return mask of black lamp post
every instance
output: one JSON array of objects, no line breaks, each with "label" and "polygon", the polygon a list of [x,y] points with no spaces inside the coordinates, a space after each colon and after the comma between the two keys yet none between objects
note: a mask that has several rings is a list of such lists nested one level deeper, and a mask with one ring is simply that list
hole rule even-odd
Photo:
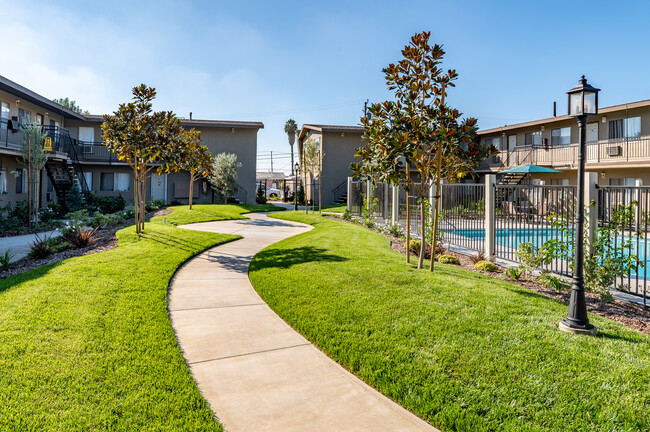
[{"label": "black lamp post", "polygon": [[294,163],[296,164],[292,167],[295,168],[294,175],[294,210],[296,211],[298,210],[297,197],[298,190],[297,187],[297,179],[299,171],[299,163]]},{"label": "black lamp post", "polygon": [[559,325],[559,329],[566,332],[593,335],[597,334],[597,328],[588,322],[584,286],[584,269],[583,265],[584,251],[584,190],[586,139],[586,130],[587,116],[598,115],[598,94],[599,90],[589,85],[583,74],[578,85],[568,91],[568,115],[577,118],[579,129],[579,143],[578,166],[576,220],[575,251],[575,260],[574,271],[568,315]]}]

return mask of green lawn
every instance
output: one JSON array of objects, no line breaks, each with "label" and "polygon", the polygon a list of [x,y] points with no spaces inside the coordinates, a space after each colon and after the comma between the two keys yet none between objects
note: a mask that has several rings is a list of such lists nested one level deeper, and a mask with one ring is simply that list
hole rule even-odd
[{"label": "green lawn", "polygon": [[179,225],[185,224],[218,220],[240,219],[242,214],[249,212],[258,212],[279,211],[284,210],[284,208],[271,205],[245,204],[235,205],[203,204],[194,204],[191,211],[187,205],[170,207],[175,210],[169,216],[153,218],[152,221],[162,221],[166,219],[168,223],[175,223]]},{"label": "green lawn", "polygon": [[[158,220],[146,224],[145,234],[139,239],[131,226],[118,232],[119,247],[110,251],[67,260],[0,281],[0,431],[35,431],[50,430],[65,431],[100,430],[130,431],[153,430],[178,431],[218,431],[222,429],[201,396],[189,372],[176,341],[167,311],[167,290],[170,279],[180,264],[207,248],[240,237],[184,230]],[[182,223],[201,220],[240,217],[251,207],[233,206],[200,206],[201,211],[180,212]]]},{"label": "green lawn", "polygon": [[332,205],[329,205],[321,207],[323,211],[333,213],[342,213],[346,210],[347,206],[347,204],[336,204]]},{"label": "green lawn", "polygon": [[406,265],[402,256],[391,250],[387,238],[357,226],[301,213],[288,212],[274,217],[313,224],[316,229],[268,247],[254,258],[250,271],[253,284],[264,299],[280,316],[330,356],[389,397],[444,431],[650,431],[650,338],[612,321],[593,315],[589,318],[600,330],[599,337],[570,335],[558,331],[557,324],[566,316],[567,306],[515,285],[452,266],[438,265],[434,274]]}]

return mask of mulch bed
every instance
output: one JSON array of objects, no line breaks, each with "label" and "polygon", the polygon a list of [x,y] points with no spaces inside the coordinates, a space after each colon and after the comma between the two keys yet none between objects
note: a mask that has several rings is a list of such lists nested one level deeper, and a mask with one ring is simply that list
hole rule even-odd
[{"label": "mulch bed", "polygon": [[[73,257],[93,254],[106,251],[117,247],[119,241],[114,233],[132,224],[132,220],[128,222],[99,228],[95,233],[96,241],[92,244],[84,248],[70,249],[53,254],[44,259],[34,259],[25,257],[10,264],[9,270],[4,271],[0,270],[0,279],[20,274],[39,267],[67,259]],[[146,214],[146,218],[162,216],[166,216],[173,211],[170,209],[162,209],[157,211]]]},{"label": "mulch bed", "polygon": [[[650,335],[650,311],[643,306],[620,300],[606,301],[600,298],[598,294],[590,292],[585,292],[588,311],[621,323],[637,331]],[[474,262],[471,257],[449,250],[445,250],[444,254],[456,256],[460,262],[460,267],[469,271],[480,273],[495,278],[507,281],[562,302],[568,305],[570,297],[570,291],[557,292],[553,289],[536,282],[535,278],[524,274],[517,280],[510,280],[503,272],[506,268],[500,267],[498,272],[479,271],[474,268]],[[376,229],[372,229],[388,238],[391,242],[391,248],[402,254],[406,253],[403,240],[392,236],[385,232],[381,232]],[[355,223],[332,215],[326,215],[326,217],[344,222]],[[419,257],[414,256],[415,261]],[[363,226],[360,222],[356,224]]]}]

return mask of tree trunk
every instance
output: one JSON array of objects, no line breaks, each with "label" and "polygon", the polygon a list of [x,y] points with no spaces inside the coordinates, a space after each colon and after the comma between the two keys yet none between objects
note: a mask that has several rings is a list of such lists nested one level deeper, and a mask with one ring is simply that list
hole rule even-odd
[{"label": "tree trunk", "polygon": [[[436,187],[434,199],[434,206],[435,204],[433,219],[433,224],[432,249],[430,265],[430,271],[433,271],[437,236],[439,213],[439,206],[440,188],[442,165],[442,146],[440,141],[438,139],[436,146]],[[441,107],[444,107],[446,85],[443,82],[442,88]]]},{"label": "tree trunk", "polygon": [[420,207],[421,231],[421,244],[419,257],[418,264],[418,269],[423,268],[423,263],[425,254],[426,246],[426,222],[425,199],[426,197],[421,196],[420,203]]},{"label": "tree trunk", "polygon": [[33,205],[31,185],[31,140],[27,143],[28,145],[28,157],[27,170],[27,174],[28,192],[27,190],[28,198],[28,225],[31,226],[32,224],[32,209]]},{"label": "tree trunk", "polygon": [[135,219],[136,233],[140,233],[139,216],[139,198],[138,193],[139,195],[138,180],[138,174],[137,169],[134,168],[133,186],[134,200],[134,207]]},{"label": "tree trunk", "polygon": [[319,213],[323,212],[322,211],[322,189],[323,185],[322,178],[322,157],[319,153]]},{"label": "tree trunk", "polygon": [[140,209],[141,215],[140,219],[141,227],[141,231],[144,231],[145,227],[146,199],[146,164],[143,168],[141,176],[142,176],[141,183],[141,202]]},{"label": "tree trunk", "polygon": [[189,210],[192,210],[193,190],[194,176],[194,175],[191,171],[190,173],[190,177],[189,194]]},{"label": "tree trunk", "polygon": [[40,190],[40,178],[39,180],[40,173],[40,169],[37,174],[34,175],[34,218],[36,223],[40,222],[39,221],[38,214]]}]

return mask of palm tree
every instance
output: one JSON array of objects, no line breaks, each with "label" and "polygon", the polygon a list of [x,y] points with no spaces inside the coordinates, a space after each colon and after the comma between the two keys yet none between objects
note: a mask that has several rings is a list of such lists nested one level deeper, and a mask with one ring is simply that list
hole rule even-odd
[{"label": "palm tree", "polygon": [[287,133],[290,146],[291,146],[291,170],[292,176],[294,175],[294,157],[293,148],[295,141],[295,136],[298,128],[296,123],[293,119],[289,119],[286,123],[284,127],[285,134]]}]

